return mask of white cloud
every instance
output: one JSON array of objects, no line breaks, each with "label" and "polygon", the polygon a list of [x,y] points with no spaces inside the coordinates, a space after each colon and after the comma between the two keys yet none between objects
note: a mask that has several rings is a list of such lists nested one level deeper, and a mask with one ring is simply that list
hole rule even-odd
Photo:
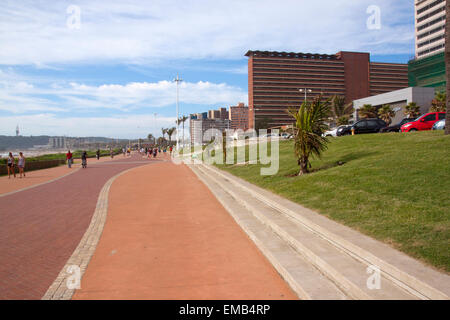
[{"label": "white cloud", "polygon": [[[0,42],[2,46],[0,53],[0,63],[9,65],[32,64],[43,67],[58,63],[118,61],[150,65],[173,59],[204,59],[241,58],[248,49],[273,50],[331,53],[341,50],[358,50],[381,54],[401,53],[412,54],[413,28],[412,14],[413,1],[371,0],[323,0],[319,1],[299,0],[272,1],[268,0],[191,0],[181,1],[177,0],[143,1],[139,0],[103,1],[56,1],[4,0],[0,9],[0,31]],[[373,4],[380,5],[382,25],[381,30],[370,30],[366,29],[367,7]],[[69,29],[66,24],[68,17],[66,10],[70,4],[77,4],[81,10],[81,29]]]},{"label": "white cloud", "polygon": [[161,137],[161,127],[174,127],[176,118],[147,115],[128,115],[117,117],[72,117],[62,118],[50,113],[41,113],[43,114],[0,117],[0,135],[10,135],[14,134],[17,123],[18,124],[22,135],[31,135],[84,136],[96,136],[118,138],[145,138],[150,133]]},{"label": "white cloud", "polygon": [[[114,110],[126,112],[143,108],[164,107],[175,104],[176,94],[176,84],[168,81],[150,82],[134,82],[123,85],[119,84],[105,84],[97,86],[87,85],[73,82],[69,84],[52,83],[48,86],[42,87],[37,87],[25,81],[9,81],[7,76],[3,79],[0,73],[0,109],[18,114],[33,111],[86,112],[92,112],[96,110]],[[206,105],[214,105],[218,104],[231,105],[239,101],[247,101],[247,93],[240,88],[223,83],[218,84],[209,82],[200,81],[195,83],[189,82],[182,82],[180,86],[180,102],[185,104]]]}]

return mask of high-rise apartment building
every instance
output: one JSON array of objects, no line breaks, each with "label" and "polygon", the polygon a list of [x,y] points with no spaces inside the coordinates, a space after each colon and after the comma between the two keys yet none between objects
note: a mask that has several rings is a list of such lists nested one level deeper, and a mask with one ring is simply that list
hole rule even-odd
[{"label": "high-rise apartment building", "polygon": [[445,26],[446,12],[445,8],[446,0],[415,0],[415,18],[416,50],[415,59],[409,62],[409,87],[433,87],[437,91],[443,91],[446,87],[446,77],[444,52],[445,48]]},{"label": "high-rise apartment building", "polygon": [[209,110],[208,113],[208,119],[219,119],[220,117],[220,111],[218,110]]},{"label": "high-rise apartment building", "polygon": [[416,42],[415,47],[416,51],[415,58],[419,59],[434,55],[444,51],[445,47],[445,26],[446,12],[445,8],[446,2],[445,0],[415,0],[415,34]]},{"label": "high-rise apartment building", "polygon": [[209,110],[208,113],[208,118],[211,119],[218,119],[227,120],[228,118],[228,112],[226,108],[221,108],[217,110]]},{"label": "high-rise apartment building", "polygon": [[244,131],[248,130],[248,108],[244,103],[240,103],[236,106],[230,106],[229,111],[229,119],[231,122],[231,129],[235,130],[240,129]]},{"label": "high-rise apartment building", "polygon": [[[214,134],[221,133],[227,129],[230,129],[230,120],[226,119],[215,119],[200,117],[198,119],[196,114],[190,115],[190,136],[192,145],[200,145],[208,142],[215,138]],[[218,129],[215,131],[209,131],[209,129]]]},{"label": "high-rise apartment building", "polygon": [[259,51],[248,51],[246,55],[248,59],[249,128],[255,128],[255,122],[263,121],[270,127],[285,125],[294,121],[285,111],[290,107],[298,107],[305,99],[309,101],[321,94],[326,97],[337,95],[344,96],[347,102],[377,94],[388,92],[408,87],[408,66],[404,64],[379,63],[370,62],[370,53],[348,52],[340,52],[333,55]]}]

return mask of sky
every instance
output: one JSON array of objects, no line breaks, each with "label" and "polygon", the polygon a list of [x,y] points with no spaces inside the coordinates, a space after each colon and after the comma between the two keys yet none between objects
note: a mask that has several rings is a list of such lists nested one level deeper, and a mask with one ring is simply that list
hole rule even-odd
[{"label": "sky", "polygon": [[[0,135],[13,135],[18,124],[22,135],[98,136],[118,138],[144,138],[150,133],[161,137],[161,128],[176,126],[176,85],[172,80],[179,74],[183,80],[179,88],[180,115],[206,111],[248,101],[247,50],[263,50],[333,54],[339,51],[353,51],[370,52],[372,61],[405,63],[414,56],[414,0],[279,0],[119,0],[58,0],[1,0],[0,11]],[[372,18],[379,12],[379,20]]]}]

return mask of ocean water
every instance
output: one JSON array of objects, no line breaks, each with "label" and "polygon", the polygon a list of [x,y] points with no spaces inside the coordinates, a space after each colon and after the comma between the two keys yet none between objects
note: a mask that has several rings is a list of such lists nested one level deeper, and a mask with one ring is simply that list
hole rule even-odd
[{"label": "ocean water", "polygon": [[24,156],[27,157],[33,157],[48,154],[64,153],[67,151],[65,150],[30,150],[24,149],[26,150],[12,150],[4,152],[0,152],[0,158],[4,158],[8,157],[10,151],[11,152],[12,152],[14,157],[18,157],[19,153],[19,152],[23,152]]}]

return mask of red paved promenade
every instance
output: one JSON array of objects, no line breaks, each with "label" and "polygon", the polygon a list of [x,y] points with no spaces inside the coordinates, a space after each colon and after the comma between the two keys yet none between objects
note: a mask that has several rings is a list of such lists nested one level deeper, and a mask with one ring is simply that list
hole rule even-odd
[{"label": "red paved promenade", "polygon": [[40,299],[54,280],[78,244],[89,224],[96,205],[99,192],[105,183],[114,175],[129,168],[150,163],[137,155],[130,158],[125,158],[121,155],[115,157],[115,161],[96,163],[95,159],[88,159],[88,168],[76,172],[53,182],[9,195],[0,198],[0,299]]},{"label": "red paved promenade", "polygon": [[0,299],[41,299],[72,255],[89,226],[96,206],[100,191],[109,179],[130,168],[134,169],[115,179],[110,188],[106,223],[98,245],[82,279],[81,288],[75,292],[74,299],[297,299],[295,295],[270,264],[203,183],[184,165],[178,166],[166,161],[144,159],[136,153],[131,158],[117,157],[113,161],[105,162],[88,161],[88,167],[54,181],[0,197]]},{"label": "red paved promenade", "polygon": [[298,299],[280,276],[209,190],[187,166],[165,162],[135,169],[117,178],[111,186],[109,196],[108,215],[101,239],[82,279],[80,290],[76,291],[73,299]]}]

